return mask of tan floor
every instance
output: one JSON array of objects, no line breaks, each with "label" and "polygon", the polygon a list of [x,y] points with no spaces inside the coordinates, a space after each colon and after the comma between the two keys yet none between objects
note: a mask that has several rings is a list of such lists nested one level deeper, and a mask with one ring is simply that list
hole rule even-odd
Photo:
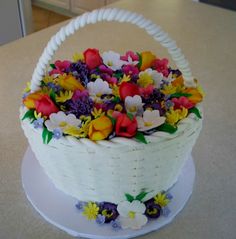
[{"label": "tan floor", "polygon": [[62,15],[36,6],[32,6],[32,13],[34,32],[35,32],[48,27],[52,25],[56,24],[65,20],[69,19],[70,17]]}]

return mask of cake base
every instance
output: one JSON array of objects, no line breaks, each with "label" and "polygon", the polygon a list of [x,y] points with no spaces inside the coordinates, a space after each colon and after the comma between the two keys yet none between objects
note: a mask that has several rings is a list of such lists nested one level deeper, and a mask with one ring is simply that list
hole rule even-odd
[{"label": "cake base", "polygon": [[118,231],[114,231],[108,224],[99,225],[94,221],[89,221],[77,210],[75,206],[78,200],[65,194],[56,188],[44,172],[30,148],[28,148],[23,159],[21,172],[22,174],[22,182],[27,198],[43,218],[52,224],[71,235],[77,237],[81,237],[99,239],[116,239],[131,238],[145,234],[159,229],[172,221],[177,214],[182,210],[192,193],[195,176],[195,168],[192,156],[190,155],[181,173],[177,182],[169,191],[173,195],[173,199],[168,205],[171,212],[167,218],[162,216],[158,219],[149,221],[144,227],[139,230],[122,229]]}]

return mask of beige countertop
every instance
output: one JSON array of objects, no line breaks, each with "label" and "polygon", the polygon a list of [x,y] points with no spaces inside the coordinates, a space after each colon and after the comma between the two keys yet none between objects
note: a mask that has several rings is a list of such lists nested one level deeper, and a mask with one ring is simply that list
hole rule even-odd
[{"label": "beige countertop", "polygon": [[[188,0],[123,0],[112,5],[114,6],[135,11],[144,15],[163,27],[177,43],[183,51],[190,63],[193,73],[201,82],[207,93],[204,103],[205,113],[204,126],[193,152],[196,168],[196,179],[193,194],[183,211],[179,214],[173,222],[159,231],[139,238],[198,239],[207,238],[232,239],[236,237],[236,119],[236,12],[222,9]],[[0,47],[0,239],[49,239],[53,238],[66,239],[72,237],[46,222],[32,207],[25,196],[21,183],[21,161],[27,146],[27,142],[20,127],[18,116],[21,94],[26,82],[30,80],[33,69],[43,49],[50,38],[63,24],[59,24],[9,44]],[[96,47],[105,50],[112,49],[123,52],[127,49],[156,51],[158,56],[166,56],[166,52],[142,31],[130,25],[113,23],[102,23],[95,25],[91,25],[80,31],[68,40],[58,52],[55,58],[70,58],[75,51],[81,51],[89,47]]]}]

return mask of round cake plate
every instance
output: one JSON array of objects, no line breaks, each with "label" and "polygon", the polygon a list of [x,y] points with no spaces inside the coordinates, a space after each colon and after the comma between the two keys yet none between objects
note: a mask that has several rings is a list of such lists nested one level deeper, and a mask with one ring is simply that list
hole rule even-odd
[{"label": "round cake plate", "polygon": [[143,227],[139,230],[129,230],[129,229],[114,231],[110,225],[106,224],[100,225],[93,221],[88,221],[75,206],[78,200],[68,195],[57,189],[44,172],[39,164],[32,151],[29,146],[26,152],[23,159],[21,173],[22,171],[22,182],[27,198],[42,217],[52,224],[75,237],[80,237],[98,239],[118,239],[131,238],[145,234],[159,229],[165,225],[171,222],[174,218],[184,207],[189,198],[192,193],[195,176],[195,168],[192,156],[190,154],[189,158],[184,166],[177,182],[169,191],[174,197],[168,206],[171,212],[167,217],[162,216],[155,220],[151,220]]}]

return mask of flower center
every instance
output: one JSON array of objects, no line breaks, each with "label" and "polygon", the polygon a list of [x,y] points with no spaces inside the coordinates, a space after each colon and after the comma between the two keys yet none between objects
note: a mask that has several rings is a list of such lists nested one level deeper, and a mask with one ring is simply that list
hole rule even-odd
[{"label": "flower center", "polygon": [[147,209],[147,214],[152,215],[153,215],[157,214],[158,210],[155,208],[149,208],[151,209]]},{"label": "flower center", "polygon": [[128,215],[130,219],[134,219],[135,218],[135,214],[137,214],[133,211],[129,211]]},{"label": "flower center", "polygon": [[147,127],[152,126],[154,124],[151,122],[146,122],[143,124]]},{"label": "flower center", "polygon": [[130,108],[129,106],[129,111],[132,112],[136,112],[137,111],[137,107],[135,106],[131,106]]},{"label": "flower center", "polygon": [[111,218],[113,214],[111,210],[106,210],[105,208],[102,212],[102,215],[108,218]]},{"label": "flower center", "polygon": [[108,67],[109,66],[113,66],[113,62],[111,60],[107,62]]},{"label": "flower center", "polygon": [[67,126],[67,122],[63,121],[58,124],[60,125],[58,126],[63,127]]}]

